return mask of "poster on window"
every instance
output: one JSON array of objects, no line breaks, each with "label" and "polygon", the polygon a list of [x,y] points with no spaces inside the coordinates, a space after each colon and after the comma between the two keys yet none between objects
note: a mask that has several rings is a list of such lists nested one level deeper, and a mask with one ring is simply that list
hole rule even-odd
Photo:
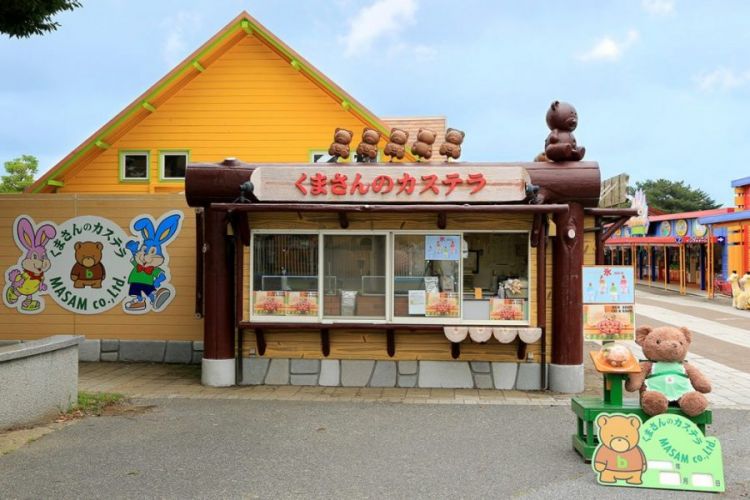
[{"label": "poster on window", "polygon": [[457,235],[426,235],[425,240],[425,260],[438,260],[459,261],[461,254],[461,238]]},{"label": "poster on window", "polygon": [[255,315],[260,315],[283,316],[285,313],[285,291],[254,291],[253,310]]},{"label": "poster on window", "polygon": [[490,300],[490,320],[517,321],[522,321],[526,319],[526,300],[522,299],[506,299],[494,297]]},{"label": "poster on window", "polygon": [[425,315],[426,297],[426,292],[423,290],[408,290],[408,315]]},{"label": "poster on window", "polygon": [[460,312],[459,301],[459,294],[454,292],[439,292],[435,293],[428,293],[425,310],[425,316],[430,317],[459,317]]},{"label": "poster on window", "polygon": [[590,340],[613,341],[622,340],[633,340],[635,335],[635,319],[634,306],[631,304],[583,304],[583,320],[584,340]]},{"label": "poster on window", "polygon": [[286,314],[292,316],[317,316],[318,312],[318,296],[317,292],[301,291],[285,291],[286,309]]}]

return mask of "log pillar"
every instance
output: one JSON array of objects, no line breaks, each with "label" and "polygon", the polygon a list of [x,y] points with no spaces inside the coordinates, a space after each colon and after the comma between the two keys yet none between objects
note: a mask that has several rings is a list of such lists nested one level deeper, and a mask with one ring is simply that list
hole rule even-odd
[{"label": "log pillar", "polygon": [[569,212],[555,214],[556,235],[553,245],[553,317],[552,358],[549,370],[549,388],[554,391],[568,393],[582,392],[584,388],[583,367],[582,298],[582,269],[584,253],[584,212],[582,204],[573,202],[569,204]]},{"label": "log pillar", "polygon": [[202,385],[218,387],[236,385],[235,358],[234,321],[233,244],[227,234],[227,213],[210,209],[206,209],[204,219],[204,243],[203,253],[205,278],[204,283],[204,355],[202,363]]}]

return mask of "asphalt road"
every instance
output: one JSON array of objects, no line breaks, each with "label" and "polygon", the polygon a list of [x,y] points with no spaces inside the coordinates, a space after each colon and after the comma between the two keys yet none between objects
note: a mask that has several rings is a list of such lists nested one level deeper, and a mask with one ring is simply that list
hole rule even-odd
[{"label": "asphalt road", "polygon": [[[659,498],[686,497],[682,493],[597,486],[591,469],[570,448],[570,435],[574,432],[575,420],[567,407],[329,403],[237,400],[172,400],[152,401],[158,407],[143,415],[88,418],[44,437],[0,459],[0,498],[450,498]],[[722,439],[729,498],[750,496],[750,429],[748,412],[716,409],[710,433]]]}]

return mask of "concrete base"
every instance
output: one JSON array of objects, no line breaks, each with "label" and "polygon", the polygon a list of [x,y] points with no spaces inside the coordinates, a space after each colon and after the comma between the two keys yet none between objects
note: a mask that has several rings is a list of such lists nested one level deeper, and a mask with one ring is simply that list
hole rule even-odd
[{"label": "concrete base", "polygon": [[579,365],[562,365],[550,364],[548,373],[549,377],[548,384],[551,391],[563,393],[580,393],[584,391],[584,368],[583,364]]},{"label": "concrete base", "polygon": [[236,363],[234,359],[210,359],[202,358],[202,384],[206,386],[217,387],[225,387],[235,385],[236,381]]},{"label": "concrete base", "polygon": [[78,348],[84,337],[65,335],[58,335],[52,337],[0,347],[0,430],[31,424],[56,417],[59,413],[67,411],[77,401],[78,385]]}]

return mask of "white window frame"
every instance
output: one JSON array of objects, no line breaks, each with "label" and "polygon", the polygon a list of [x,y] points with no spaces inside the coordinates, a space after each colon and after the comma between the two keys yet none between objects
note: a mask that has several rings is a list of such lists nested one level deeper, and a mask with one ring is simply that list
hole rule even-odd
[{"label": "white window frame", "polygon": [[188,150],[160,150],[159,153],[159,176],[160,180],[165,181],[184,181],[186,177],[170,177],[166,176],[165,167],[165,156],[184,156],[186,161],[186,167],[190,160],[190,154]]},{"label": "white window frame", "polygon": [[[124,150],[119,152],[120,174],[120,180],[126,182],[144,182],[150,179],[151,162],[150,161],[150,151],[146,150]],[[146,173],[145,177],[126,177],[126,156],[144,156],[146,159]]]},{"label": "white window frame", "polygon": [[[250,321],[269,323],[308,323],[315,324],[358,323],[378,325],[397,324],[433,324],[457,326],[531,326],[531,312],[537,300],[531,295],[531,248],[529,240],[530,230],[363,230],[353,230],[343,229],[339,230],[281,229],[259,229],[251,232],[249,276],[250,304]],[[514,234],[527,234],[527,264],[526,275],[529,283],[528,316],[527,320],[466,320],[462,317],[464,313],[463,290],[464,275],[463,258],[459,259],[459,292],[461,311],[461,318],[395,316],[393,288],[394,284],[394,268],[395,236],[400,234],[425,235],[433,234],[458,235],[461,239],[461,256],[464,251],[464,236],[468,233]],[[267,234],[291,234],[314,235],[318,236],[318,313],[316,317],[257,315],[253,314],[254,236]],[[347,317],[324,317],[324,239],[325,235],[348,235],[353,236],[386,235],[385,319]]]},{"label": "white window frame", "polygon": [[[275,230],[251,230],[249,278],[248,280],[250,293],[249,299],[250,303],[249,312],[250,321],[273,323],[319,323],[321,319],[323,306],[322,299],[321,261],[322,245],[321,247],[322,238],[318,230]],[[254,241],[256,235],[266,235],[269,234],[283,234],[314,235],[318,237],[318,250],[319,254],[318,263],[318,316],[288,316],[258,315],[254,314],[253,302],[254,298],[254,269],[255,265],[254,258]]]}]

